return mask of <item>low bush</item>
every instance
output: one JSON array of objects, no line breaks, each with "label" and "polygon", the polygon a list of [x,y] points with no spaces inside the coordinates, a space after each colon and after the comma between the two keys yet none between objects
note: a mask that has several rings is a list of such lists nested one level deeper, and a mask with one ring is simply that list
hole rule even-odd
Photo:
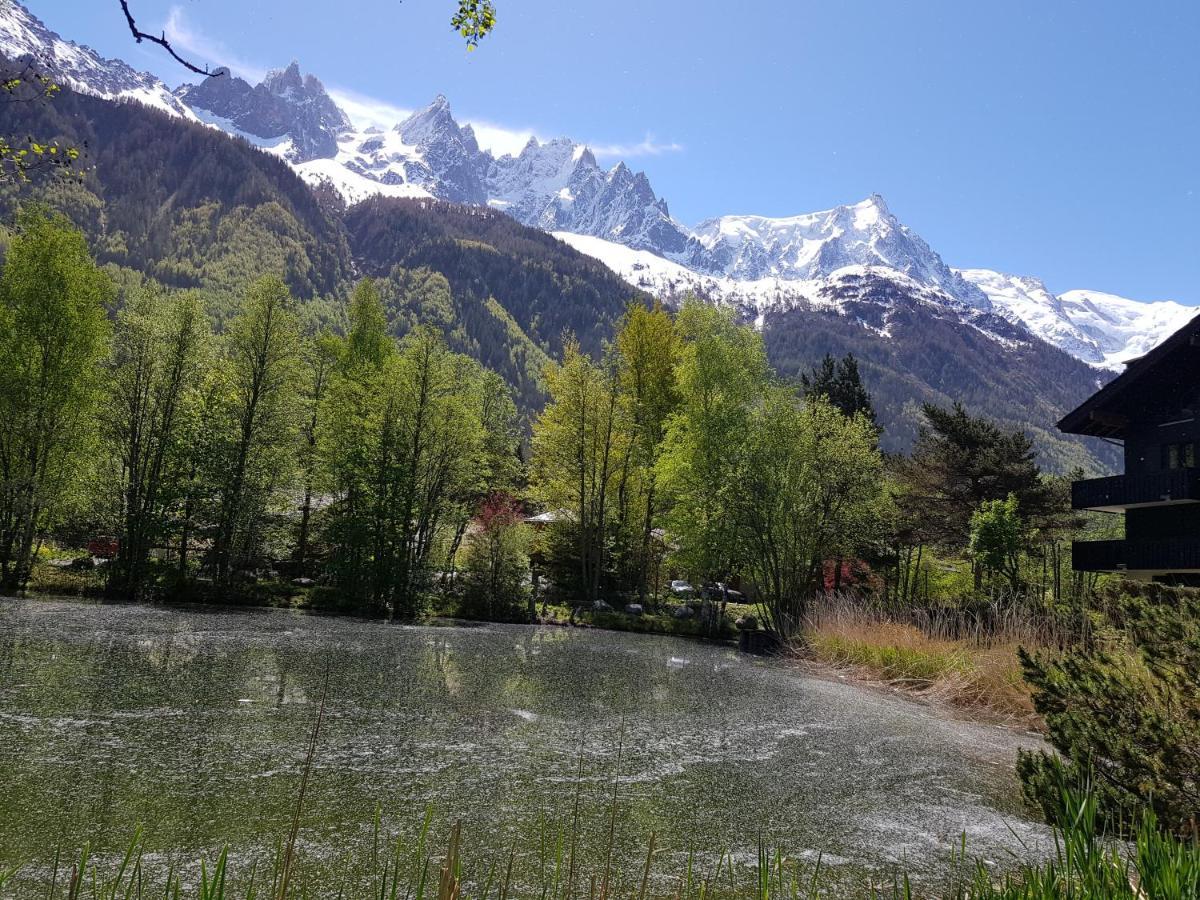
[{"label": "low bush", "polygon": [[1147,812],[1176,833],[1200,836],[1200,649],[1200,591],[1126,582],[1107,590],[1100,598],[1093,635],[1088,641],[1061,651],[1023,652],[1021,658],[1036,710],[1045,718],[1048,740],[1057,753],[1023,753],[1018,766],[1026,794],[1052,818],[1058,810],[1057,796],[1063,783],[1078,781],[1086,772],[1096,772],[1095,793],[1106,827],[1133,827]]}]

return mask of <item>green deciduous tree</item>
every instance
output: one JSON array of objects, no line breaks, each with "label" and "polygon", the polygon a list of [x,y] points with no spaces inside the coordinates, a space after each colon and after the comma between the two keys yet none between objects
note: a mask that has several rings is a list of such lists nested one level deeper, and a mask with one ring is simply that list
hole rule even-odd
[{"label": "green deciduous tree", "polygon": [[789,387],[768,388],[763,404],[752,415],[733,502],[746,550],[746,569],[752,577],[766,624],[779,636],[790,639],[801,628],[808,603],[822,587],[824,561],[852,553],[869,538],[883,495],[881,456],[875,448],[875,426],[864,413],[849,418],[818,395],[802,402]]},{"label": "green deciduous tree", "polygon": [[109,373],[109,397],[102,413],[102,435],[118,469],[120,540],[114,574],[108,585],[112,591],[140,600],[145,589],[146,565],[151,548],[165,538],[172,506],[182,496],[190,462],[184,440],[188,421],[198,414],[201,388],[209,358],[211,337],[201,298],[193,294],[168,295],[156,286],[145,284],[134,288],[118,316]]},{"label": "green deciduous tree", "polygon": [[768,382],[768,366],[760,335],[736,322],[733,311],[689,299],[680,311],[676,324],[681,342],[677,371],[678,407],[669,420],[656,471],[658,482],[671,505],[665,517],[667,530],[680,546],[679,555],[685,569],[704,580],[726,579],[745,562],[736,504],[741,487],[739,480],[754,411],[762,401]]},{"label": "green deciduous tree", "polygon": [[1021,583],[1021,558],[1028,542],[1027,527],[1021,516],[1016,495],[1011,493],[1003,500],[985,500],[971,516],[968,553],[984,571],[1003,577],[1013,591],[1019,590]]},{"label": "green deciduous tree", "polygon": [[378,290],[373,280],[368,278],[359,282],[352,295],[348,312],[349,324],[346,352],[348,361],[355,366],[368,365],[378,369],[395,350],[388,332],[387,314]]},{"label": "green deciduous tree", "polygon": [[90,436],[95,435],[94,415],[99,389],[99,365],[108,352],[109,330],[104,308],[111,295],[111,282],[91,261],[83,235],[62,219],[37,211],[28,211],[19,216],[0,280],[0,585],[7,589],[21,588],[28,581],[35,539],[79,477],[80,469],[95,462],[87,453]]},{"label": "green deciduous tree", "polygon": [[216,502],[211,562],[217,583],[226,582],[235,569],[249,563],[264,542],[268,516],[280,490],[290,487],[295,474],[300,352],[300,337],[289,291],[280,278],[266,275],[248,287],[242,307],[223,339],[208,411],[210,447],[205,464]]},{"label": "green deciduous tree", "polygon": [[660,510],[661,500],[657,485],[656,470],[668,422],[678,405],[679,397],[676,383],[679,343],[671,318],[659,304],[649,309],[640,304],[632,304],[620,326],[615,342],[619,382],[631,435],[628,446],[631,459],[621,492],[622,517],[630,521],[633,542],[634,574],[639,599],[645,599],[653,556],[652,536]]},{"label": "green deciduous tree", "polygon": [[301,575],[306,575],[309,559],[314,493],[319,478],[320,458],[318,442],[325,410],[325,402],[343,349],[340,341],[326,330],[303,341],[301,354],[302,366],[300,401],[303,411],[300,429],[299,459],[303,493],[295,552],[297,567]]},{"label": "green deciduous tree", "polygon": [[555,524],[555,529],[569,531],[577,551],[575,591],[579,597],[593,602],[600,599],[602,579],[608,563],[610,529],[619,488],[620,464],[626,453],[629,431],[626,412],[620,401],[620,382],[612,365],[599,365],[582,352],[574,341],[568,341],[562,363],[551,367],[545,376],[551,399],[535,424],[532,438],[531,487],[536,497],[549,508],[565,510],[568,518]]},{"label": "green deciduous tree", "polygon": [[[335,549],[335,569],[341,587],[399,618],[415,615],[428,588],[435,554],[444,543],[448,547],[462,517],[470,515],[494,468],[489,453],[495,448],[484,435],[485,414],[493,424],[502,405],[494,394],[495,385],[472,360],[448,350],[440,335],[430,328],[418,328],[406,335],[399,348],[381,356],[356,350],[369,344],[360,332],[379,328],[379,316],[354,313],[345,356],[329,393],[330,410],[322,440],[327,482],[335,497],[327,534]],[[510,433],[511,423],[505,423],[501,433]]]}]

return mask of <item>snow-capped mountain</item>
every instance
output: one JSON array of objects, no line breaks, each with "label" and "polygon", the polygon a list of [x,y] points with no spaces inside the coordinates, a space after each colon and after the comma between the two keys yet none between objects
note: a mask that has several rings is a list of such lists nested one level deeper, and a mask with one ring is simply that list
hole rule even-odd
[{"label": "snow-capped mountain", "polygon": [[178,100],[161,80],[147,73],[137,71],[122,61],[104,58],[89,47],[63,39],[17,2],[0,2],[0,51],[12,61],[31,59],[39,70],[76,91],[112,100],[133,100],[174,115],[194,120],[196,116],[186,105]]},{"label": "snow-capped mountain", "polygon": [[768,276],[788,281],[813,281],[848,266],[888,267],[925,285],[933,285],[968,305],[982,309],[988,308],[987,298],[978,289],[951,270],[920,236],[898,221],[878,194],[861,202],[789,218],[769,218],[758,216],[724,216],[701,223],[694,231],[704,251],[692,257],[692,266],[740,280],[758,280]]},{"label": "snow-capped mountain", "polygon": [[[720,216],[690,227],[674,219],[644,173],[632,171],[623,161],[604,169],[586,146],[570,139],[530,140],[518,155],[497,156],[481,148],[471,125],[457,122],[444,96],[390,128],[357,129],[312,74],[304,75],[295,62],[253,86],[227,72],[171,92],[159,79],[60,38],[13,0],[0,6],[0,52],[13,59],[33,55],[45,70],[76,90],[105,98],[135,100],[175,115],[221,128],[287,160],[309,184],[330,186],[350,205],[374,195],[439,199],[502,210],[523,224],[548,231],[605,264],[635,286],[671,298],[689,291],[738,305],[764,322],[768,314],[800,306],[849,312],[866,282],[876,306],[894,296],[937,309],[1005,346],[1040,340],[1098,368],[1112,369],[1152,348],[1192,316],[1194,309],[1173,302],[1143,303],[1088,290],[1053,294],[1037,278],[1005,275],[986,269],[952,269],[918,234],[898,220],[880,196],[822,211],[784,218],[743,215]],[[886,336],[886,325],[869,325]],[[886,312],[870,321],[887,323]]]},{"label": "snow-capped mountain", "polygon": [[638,249],[679,256],[702,250],[686,228],[671,218],[666,203],[655,195],[647,177],[622,163],[604,170],[587,147],[564,137],[542,143],[532,138],[519,154],[496,157],[480,148],[471,126],[458,124],[445,97],[441,96],[388,131],[377,128],[342,132],[333,161],[350,173],[349,177],[326,166],[302,165],[297,170],[311,183],[328,182],[350,203],[371,192],[395,196],[430,196],[449,201],[491,206],[532,227],[597,236]]},{"label": "snow-capped mountain", "polygon": [[328,95],[320,82],[311,74],[302,76],[297,62],[293,61],[286,69],[270,71],[260,84],[253,86],[224,69],[217,70],[214,75],[195,85],[182,85],[174,95],[207,122],[245,137],[295,163],[332,156],[336,153],[339,135],[350,128],[350,120]]},{"label": "snow-capped mountain", "polygon": [[[839,259],[855,258],[849,254],[839,255],[836,238],[825,239],[827,267],[813,265],[805,279],[774,276],[743,280],[725,275],[706,275],[655,254],[594,237],[555,231],[553,235],[586,255],[596,258],[637,288],[665,299],[677,299],[688,293],[735,305],[762,324],[768,314],[800,308],[850,314],[865,303],[884,307],[901,296],[907,304],[934,308],[941,317],[949,315],[1005,346],[1036,339],[1021,322],[996,308],[985,295],[971,289],[963,290],[956,275],[946,280],[953,293],[925,272],[906,273],[881,261],[872,262],[868,253],[856,255],[867,262],[852,261],[832,267]],[[860,323],[886,337],[889,314],[886,308]],[[854,210],[880,203],[876,197],[859,204],[812,215],[834,219],[852,215]],[[927,263],[934,271],[945,264],[933,252]]]},{"label": "snow-capped mountain", "polygon": [[998,312],[1012,321],[1022,323],[1038,336],[1079,359],[1099,367],[1118,370],[1128,361],[1148,352],[1197,315],[1198,309],[1171,301],[1139,302],[1111,294],[1084,290],[1072,290],[1055,296],[1038,278],[1015,276],[984,269],[962,269],[958,274],[985,292]]},{"label": "snow-capped mountain", "polygon": [[607,170],[600,167],[591,149],[568,139],[562,138],[542,143],[532,138],[519,155],[502,157],[493,161],[488,174],[489,205],[505,211],[524,224],[552,231],[561,231],[603,238],[637,250],[644,250],[668,257],[681,257],[699,246],[686,228],[671,218],[665,201],[657,197],[645,173],[635,172],[621,162]]}]

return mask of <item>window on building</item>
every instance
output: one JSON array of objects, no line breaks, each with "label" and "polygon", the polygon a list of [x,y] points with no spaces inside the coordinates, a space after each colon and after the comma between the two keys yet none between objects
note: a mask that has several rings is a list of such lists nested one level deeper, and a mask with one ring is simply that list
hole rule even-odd
[{"label": "window on building", "polygon": [[1171,443],[1163,446],[1163,467],[1168,469],[1189,468],[1196,466],[1196,450],[1194,442]]}]

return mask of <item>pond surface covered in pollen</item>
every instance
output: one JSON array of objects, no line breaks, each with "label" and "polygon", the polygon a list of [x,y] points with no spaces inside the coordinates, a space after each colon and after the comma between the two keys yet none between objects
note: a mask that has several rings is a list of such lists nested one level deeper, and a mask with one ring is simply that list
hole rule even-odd
[{"label": "pond surface covered in pollen", "polygon": [[73,848],[90,839],[101,853],[122,849],[138,823],[145,824],[149,848],[190,860],[228,844],[234,857],[272,848],[290,826],[307,744],[328,670],[328,700],[301,822],[302,857],[314,868],[369,851],[376,805],[386,831],[411,836],[432,804],[431,839],[440,847],[451,822],[461,820],[468,857],[505,857],[515,847],[520,864],[536,867],[538,842],[572,822],[577,797],[580,870],[593,871],[606,855],[615,779],[615,869],[639,879],[650,833],[656,834],[655,872],[678,874],[690,849],[752,861],[759,841],[824,865],[888,878],[896,861],[935,880],[951,866],[953,850],[965,832],[969,855],[1005,863],[1043,833],[1021,812],[1012,770],[1017,746],[1033,740],[998,728],[955,721],[900,698],[816,678],[719,647],[670,638],[587,630],[514,626],[412,627],[265,610],[176,609],[0,599],[0,862],[47,863],[57,845]]}]

